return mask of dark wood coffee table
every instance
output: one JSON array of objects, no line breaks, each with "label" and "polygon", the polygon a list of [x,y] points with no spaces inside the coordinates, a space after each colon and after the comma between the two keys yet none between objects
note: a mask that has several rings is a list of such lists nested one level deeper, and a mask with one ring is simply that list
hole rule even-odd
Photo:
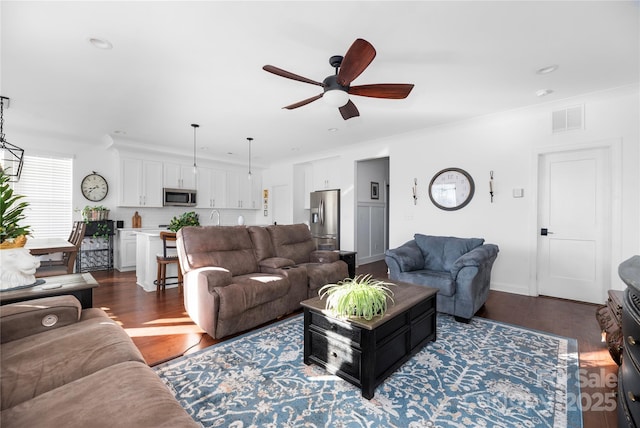
[{"label": "dark wood coffee table", "polygon": [[373,398],[376,387],[398,368],[419,351],[426,343],[436,340],[436,299],[437,289],[399,282],[393,282],[397,285],[390,287],[394,293],[394,305],[389,304],[387,312],[370,320],[337,318],[325,309],[325,301],[317,297],[301,302],[304,309],[304,363],[308,365],[314,363],[324,368],[329,372],[361,388],[363,397],[369,399]]},{"label": "dark wood coffee table", "polygon": [[0,305],[3,305],[16,302],[60,295],[72,295],[78,298],[83,308],[91,308],[93,305],[92,299],[93,295],[93,289],[99,285],[90,273],[79,273],[77,274],[71,274],[38,278],[45,281],[43,284],[21,289],[0,292]]}]

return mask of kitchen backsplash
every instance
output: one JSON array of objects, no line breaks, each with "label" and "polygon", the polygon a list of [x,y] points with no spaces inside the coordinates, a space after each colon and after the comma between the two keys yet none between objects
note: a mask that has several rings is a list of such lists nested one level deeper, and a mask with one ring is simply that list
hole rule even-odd
[{"label": "kitchen backsplash", "polygon": [[[185,207],[142,208],[132,208],[118,207],[116,208],[106,207],[110,209],[109,220],[117,221],[120,220],[124,222],[124,228],[132,228],[132,218],[137,210],[142,219],[141,228],[154,228],[163,225],[168,225],[174,216],[178,216],[185,212],[195,211],[198,214],[201,225],[216,225],[216,215],[212,220],[210,217],[212,209],[204,209]],[[239,215],[244,216],[246,225],[260,224],[264,224],[264,218],[261,210],[248,210],[218,209],[221,220],[221,225],[227,226],[232,225],[237,225]],[[81,220],[81,214],[76,212],[77,220]]]}]

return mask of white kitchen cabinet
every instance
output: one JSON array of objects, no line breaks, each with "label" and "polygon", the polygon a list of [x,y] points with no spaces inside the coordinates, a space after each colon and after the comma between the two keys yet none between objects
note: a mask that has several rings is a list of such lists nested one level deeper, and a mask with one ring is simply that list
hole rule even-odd
[{"label": "white kitchen cabinet", "polygon": [[333,157],[331,158],[323,159],[312,162],[313,190],[322,190],[339,188],[338,182],[339,178],[339,170],[337,167],[338,157]]},{"label": "white kitchen cabinet", "polygon": [[197,208],[227,208],[227,176],[226,171],[218,169],[204,168],[199,168],[198,176],[197,197]]},{"label": "white kitchen cabinet", "polygon": [[120,158],[120,176],[118,206],[135,207],[163,207],[162,179],[163,175],[163,166],[161,162],[132,158]]},{"label": "white kitchen cabinet", "polygon": [[136,231],[119,229],[116,231],[115,244],[115,268],[119,271],[132,271],[136,269]]},{"label": "white kitchen cabinet", "polygon": [[261,209],[261,174],[256,171],[252,172],[252,178],[249,179],[246,171],[227,171],[227,208],[242,209]]},{"label": "white kitchen cabinet", "polygon": [[191,190],[196,189],[196,174],[194,174],[192,165],[179,164],[175,163],[165,162],[163,165],[163,184],[165,188],[183,189],[187,189]]}]

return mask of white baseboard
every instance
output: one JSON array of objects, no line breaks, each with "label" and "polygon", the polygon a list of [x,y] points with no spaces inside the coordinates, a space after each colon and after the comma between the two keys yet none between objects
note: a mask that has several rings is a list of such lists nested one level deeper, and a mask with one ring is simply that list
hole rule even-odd
[{"label": "white baseboard", "polygon": [[490,289],[494,291],[507,292],[509,293],[530,296],[529,289],[527,286],[520,286],[511,284],[491,282]]}]

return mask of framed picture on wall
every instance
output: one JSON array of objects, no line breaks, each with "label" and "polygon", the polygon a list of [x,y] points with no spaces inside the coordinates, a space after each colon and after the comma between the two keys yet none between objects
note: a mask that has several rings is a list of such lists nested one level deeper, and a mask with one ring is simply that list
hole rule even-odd
[{"label": "framed picture on wall", "polygon": [[371,182],[371,199],[379,199],[379,183],[377,182]]}]

